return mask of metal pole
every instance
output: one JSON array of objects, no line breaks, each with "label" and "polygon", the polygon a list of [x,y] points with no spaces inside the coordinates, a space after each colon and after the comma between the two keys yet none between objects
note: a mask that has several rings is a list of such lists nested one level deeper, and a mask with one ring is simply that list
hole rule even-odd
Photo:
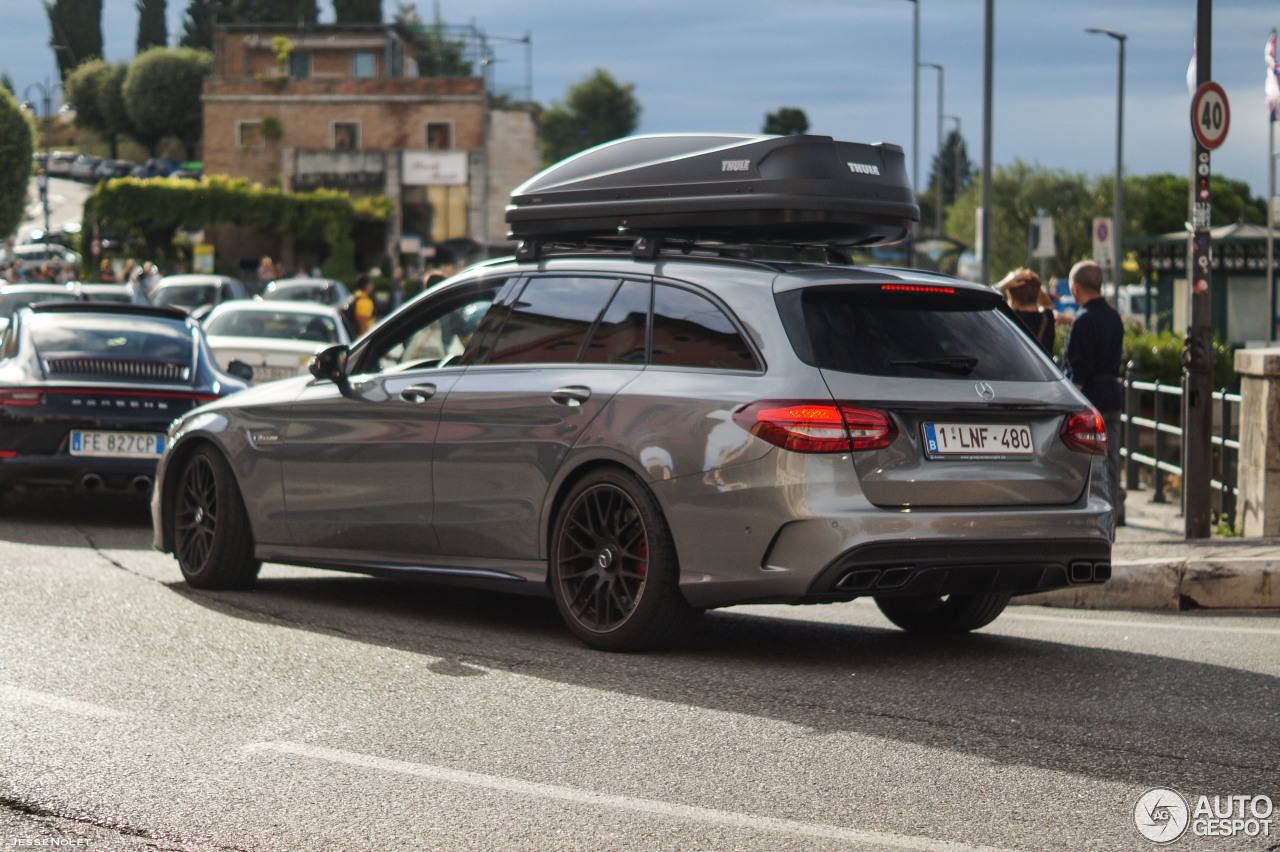
[{"label": "metal pole", "polygon": [[990,243],[992,211],[992,97],[994,34],[994,0],[984,0],[983,123],[982,183],[981,198],[982,209],[981,242],[983,248],[981,262],[981,282],[991,284],[991,261],[992,247]]},{"label": "metal pole", "polygon": [[[1275,119],[1269,115],[1269,155],[1268,159],[1269,171],[1269,188],[1267,200],[1268,219],[1267,250],[1266,268],[1271,315],[1269,319],[1270,332],[1269,339],[1276,340],[1276,314],[1277,304],[1276,281],[1274,270],[1274,232],[1275,224],[1274,208],[1276,167],[1275,138]],[[1271,31],[1271,40],[1276,39],[1277,29],[1273,27]]]},{"label": "metal pole", "polygon": [[937,147],[937,162],[935,166],[935,236],[942,236],[942,164],[943,144],[944,70],[942,64],[928,62],[920,64],[925,67],[933,67],[938,73],[936,141]]},{"label": "metal pole", "polygon": [[919,193],[919,45],[920,21],[919,0],[910,0],[913,4],[913,73],[912,102],[913,168],[912,175],[913,189]]},{"label": "metal pole", "polygon": [[1087,33],[1107,35],[1117,41],[1117,92],[1116,147],[1113,192],[1113,237],[1114,251],[1112,275],[1112,283],[1115,290],[1113,302],[1118,304],[1125,255],[1123,236],[1123,130],[1125,45],[1128,36],[1113,30],[1101,28],[1086,28]]},{"label": "metal pole", "polygon": [[[1211,285],[1212,281],[1210,173],[1210,153],[1196,138],[1190,197],[1192,231],[1189,248],[1190,320],[1184,354],[1184,375],[1185,389],[1182,407],[1185,539],[1202,539],[1210,536],[1210,470],[1212,427],[1212,373],[1213,369]],[[1196,73],[1197,88],[1211,80],[1212,0],[1197,0]]]},{"label": "metal pole", "polygon": [[1123,127],[1125,76],[1125,54],[1126,36],[1120,34],[1117,39],[1118,43],[1117,112],[1116,125],[1116,154],[1114,186],[1114,219],[1113,224],[1115,263],[1115,304],[1119,304],[1120,291],[1123,275],[1123,266],[1125,258],[1123,205],[1124,195],[1123,172]]}]

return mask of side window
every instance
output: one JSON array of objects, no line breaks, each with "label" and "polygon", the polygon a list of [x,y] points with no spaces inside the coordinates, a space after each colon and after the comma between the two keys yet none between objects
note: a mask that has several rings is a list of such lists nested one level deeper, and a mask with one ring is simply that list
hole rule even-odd
[{"label": "side window", "polygon": [[377,63],[375,53],[370,51],[361,51],[353,54],[353,76],[359,78],[372,78],[376,76]]},{"label": "side window", "polygon": [[708,299],[690,291],[662,284],[655,288],[651,363],[656,366],[678,366],[733,370],[757,371],[761,368],[753,353],[724,312]]},{"label": "side window", "polygon": [[426,143],[427,149],[432,151],[449,150],[453,149],[453,125],[449,122],[428,122],[426,126]]},{"label": "side window", "polygon": [[500,279],[486,282],[479,288],[470,287],[443,300],[433,300],[404,321],[388,329],[386,334],[374,335],[360,355],[353,373],[383,372],[427,368],[457,363],[505,281]]},{"label": "side window", "polygon": [[491,348],[489,364],[552,363],[577,363],[584,342],[595,320],[608,302],[616,286],[616,280],[607,278],[571,277],[540,277],[530,279],[511,308],[507,320]]},{"label": "side window", "polygon": [[289,76],[295,78],[307,78],[311,76],[312,64],[311,60],[312,58],[310,52],[294,50],[290,52],[288,61],[289,71]]},{"label": "side window", "polygon": [[261,127],[261,121],[241,121],[237,123],[237,145],[242,149],[247,149],[260,146],[262,144]]},{"label": "side window", "polygon": [[358,150],[360,146],[359,137],[360,124],[356,122],[334,122],[333,127],[333,136],[334,144],[333,151],[349,151]]},{"label": "side window", "polygon": [[651,286],[648,282],[624,281],[618,289],[598,324],[584,352],[583,359],[584,363],[627,364],[644,365],[646,356],[646,336],[650,303]]}]

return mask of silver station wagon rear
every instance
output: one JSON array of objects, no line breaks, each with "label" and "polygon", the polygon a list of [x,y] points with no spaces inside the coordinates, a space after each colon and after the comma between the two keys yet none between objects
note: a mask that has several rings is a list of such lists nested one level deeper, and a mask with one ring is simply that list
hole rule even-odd
[{"label": "silver station wagon rear", "polygon": [[[552,597],[570,631],[593,648],[635,651],[670,645],[708,608],[755,602],[822,603],[872,597],[891,620],[909,631],[948,633],[977,629],[996,617],[1014,594],[1107,580],[1113,518],[1104,476],[1106,437],[1101,418],[1037,347],[991,288],[926,273],[848,265],[839,247],[900,240],[917,214],[898,147],[835,142],[825,137],[699,137],[640,138],[596,149],[553,168],[514,193],[508,221],[526,237],[515,257],[479,264],[417,297],[353,344],[325,349],[310,362],[310,376],[258,387],[193,411],[172,425],[152,504],[157,549],[174,552],[187,582],[198,588],[250,588],[263,561],[426,579]],[[736,235],[746,245],[818,246],[832,263],[764,260],[725,243]]]}]

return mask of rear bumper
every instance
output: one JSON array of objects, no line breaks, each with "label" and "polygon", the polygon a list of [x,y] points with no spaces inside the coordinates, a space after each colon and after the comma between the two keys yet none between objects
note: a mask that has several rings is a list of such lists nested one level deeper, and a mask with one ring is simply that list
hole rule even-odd
[{"label": "rear bumper", "polygon": [[1111,577],[1111,545],[1107,540],[1065,540],[1013,541],[944,541],[883,543],[862,545],[845,553],[817,575],[801,602],[848,600],[852,596],[896,597],[984,593],[1021,594],[1104,582]]},{"label": "rear bumper", "polygon": [[22,456],[0,459],[0,488],[18,487],[74,490],[80,492],[110,492],[145,496],[150,493],[157,465],[157,459],[127,459],[76,457],[65,455],[51,456]]}]

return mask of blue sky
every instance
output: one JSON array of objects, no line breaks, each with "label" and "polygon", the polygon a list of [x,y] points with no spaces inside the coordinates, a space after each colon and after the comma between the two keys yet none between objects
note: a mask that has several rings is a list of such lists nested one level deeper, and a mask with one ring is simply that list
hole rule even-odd
[{"label": "blue sky", "polygon": [[[634,87],[643,108],[639,132],[759,132],[765,113],[786,105],[805,109],[813,132],[860,141],[889,141],[903,145],[912,163],[911,78],[912,3],[905,0],[643,0],[560,0],[538,4],[522,0],[439,0],[442,16],[449,23],[472,23],[492,36],[532,37],[533,97],[545,104],[562,99],[568,87],[600,67]],[[1124,146],[1126,174],[1189,173],[1191,137],[1186,73],[1195,26],[1196,0],[996,0],[993,159],[997,166],[1020,160],[1091,176],[1111,173],[1115,158],[1116,51],[1113,39],[1083,32],[1089,26],[1127,33]],[[1272,0],[1219,0],[1214,9],[1213,78],[1226,88],[1232,114],[1228,139],[1212,158],[1215,173],[1247,181],[1259,197],[1267,190],[1268,125],[1263,97],[1263,48],[1271,27],[1280,25],[1280,6]],[[944,113],[958,116],[973,162],[981,160],[983,0],[920,0],[920,60],[945,66]],[[19,88],[55,74],[46,18],[40,0],[0,0],[0,64]],[[104,0],[103,29],[108,60],[130,59],[136,37],[135,0]],[[926,181],[936,146],[937,72],[925,67],[920,76],[920,180]],[[501,47],[496,72],[499,85],[524,85],[524,46]],[[171,40],[178,36],[187,0],[169,0]],[[431,0],[418,0],[421,15],[431,17]],[[388,17],[395,9],[393,0],[383,0]],[[322,21],[333,17],[322,0]]]}]

